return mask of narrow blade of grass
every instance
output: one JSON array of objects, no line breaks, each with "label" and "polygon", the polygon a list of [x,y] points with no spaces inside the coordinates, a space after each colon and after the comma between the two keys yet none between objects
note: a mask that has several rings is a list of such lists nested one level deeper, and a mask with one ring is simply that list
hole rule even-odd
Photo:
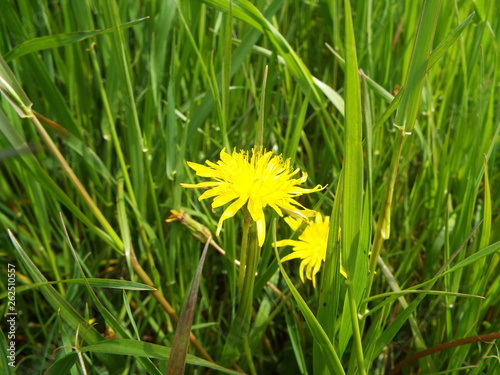
[{"label": "narrow blade of grass", "polygon": [[[281,263],[277,248],[274,245],[274,249],[280,271],[294,298],[305,319],[310,330],[314,338],[317,342],[323,354],[326,365],[332,374],[345,374],[345,373],[339,358],[330,340],[320,324],[308,306],[291,281]],[[274,242],[276,242],[276,226],[274,222],[273,228],[274,236]]]},{"label": "narrow blade of grass", "polygon": [[[42,286],[40,291],[46,300],[52,307],[56,311],[58,311],[62,318],[72,329],[76,330],[79,325],[85,320],[73,307],[68,301],[64,298],[51,286]],[[42,283],[47,282],[47,280],[32,261],[28,255],[21,246],[12,232],[8,231],[9,236],[15,248],[21,262],[32,278],[35,282]],[[113,372],[123,367],[115,358],[107,356],[99,356],[99,359]],[[85,341],[90,344],[94,344],[105,339],[93,328],[91,328],[85,332]]]},{"label": "narrow blade of grass", "polygon": [[[88,282],[84,272],[81,266],[76,252],[69,237],[62,214],[60,214],[61,223],[62,223],[65,236],[79,271],[85,283],[86,288],[97,308],[107,323],[117,335],[128,339],[131,336],[114,316],[108,310],[99,299]],[[160,374],[159,370],[148,358],[139,358],[139,361],[150,374]]]},{"label": "narrow blade of grass", "polygon": [[[51,35],[30,39],[20,44],[3,56],[7,62],[21,57],[30,53],[52,48],[56,48],[73,43],[76,43],[89,38],[108,33],[114,30],[111,28],[98,30],[82,31]],[[120,28],[125,29],[133,26],[149,18],[148,16],[143,18],[127,22],[120,25]]]},{"label": "narrow blade of grass", "polygon": [[[345,40],[346,60],[345,85],[345,107],[343,185],[341,220],[342,236],[342,262],[347,275],[348,294],[347,299],[349,303],[348,308],[351,314],[343,313],[343,322],[339,335],[339,346],[342,352],[350,337],[354,333],[353,349],[358,360],[358,370],[361,374],[365,374],[364,363],[358,317],[358,308],[366,284],[367,270],[367,249],[360,249],[360,238],[363,219],[363,196],[364,178],[362,134],[361,90],[358,69],[356,46],[351,14],[350,1],[346,0],[344,4],[345,12]],[[350,324],[345,321],[351,319]]]},{"label": "narrow blade of grass", "polygon": [[397,111],[395,122],[402,130],[411,132],[415,123],[420,105],[422,89],[427,68],[429,55],[432,49],[432,44],[442,0],[431,1],[426,1],[423,6],[420,21],[411,59],[404,93]]},{"label": "narrow blade of grass", "polygon": [[[87,280],[91,286],[98,288],[105,288],[125,290],[138,291],[152,291],[156,289],[147,285],[131,281],[126,280],[104,279],[92,278],[88,278]],[[28,285],[18,286],[16,289],[16,293],[22,293],[31,290],[36,289],[42,286],[48,285],[63,284],[70,284],[85,285],[85,279],[66,279],[64,280],[60,280],[48,282],[40,283],[33,283]],[[2,292],[0,295],[0,300],[7,297],[7,292]]]},{"label": "narrow blade of grass", "polygon": [[[79,350],[83,353],[98,353],[153,358],[163,360],[169,360],[171,356],[171,348],[146,342],[127,339],[110,339],[96,344],[84,346]],[[187,353],[186,363],[216,370],[226,374],[241,375],[241,373],[231,370],[197,357]]]},{"label": "narrow blade of grass", "polygon": [[[341,265],[340,258],[339,238],[340,218],[340,210],[342,199],[343,178],[341,173],[336,190],[334,203],[330,218],[330,227],[328,239],[327,252],[325,263],[322,269],[322,275],[319,302],[318,304],[317,319],[323,329],[331,342],[334,342],[335,327],[336,323],[332,317],[337,315],[339,310],[340,298],[340,284],[342,281],[340,274]],[[313,367],[315,375],[328,374],[328,368],[322,355],[322,350],[318,341],[313,341]]]}]

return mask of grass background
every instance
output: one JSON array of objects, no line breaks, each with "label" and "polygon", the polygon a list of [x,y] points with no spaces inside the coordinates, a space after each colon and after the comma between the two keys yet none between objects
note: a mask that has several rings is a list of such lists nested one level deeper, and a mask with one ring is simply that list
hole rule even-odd
[{"label": "grass background", "polygon": [[[263,145],[292,159],[294,165],[309,173],[308,186],[329,184],[325,192],[301,198],[301,203],[345,219],[351,205],[342,209],[333,195],[346,197],[358,188],[357,226],[342,229],[360,237],[349,266],[362,277],[355,282],[365,367],[369,373],[383,374],[412,354],[452,340],[500,331],[499,213],[500,197],[495,187],[500,183],[499,141],[500,117],[498,50],[500,27],[497,2],[443,0],[435,24],[431,16],[420,19],[424,3],[413,1],[352,1],[353,46],[346,27],[345,4],[341,1],[233,1],[214,0],[200,1],[0,1],[0,51],[60,153],[88,192],[102,218],[80,192],[44,138],[27,119],[22,119],[2,96],[0,118],[0,243],[2,279],[6,280],[8,262],[17,266],[17,374],[42,373],[58,357],[75,364],[75,335],[79,322],[95,320],[98,324],[85,337],[84,348],[114,335],[170,347],[176,324],[149,291],[135,291],[123,280],[144,281],[132,266],[132,247],[142,268],[176,312],[180,312],[196,270],[203,245],[180,223],[164,223],[171,209],[183,209],[214,233],[219,213],[212,214],[209,201],[198,202],[199,191],[185,191],[178,183],[199,181],[184,162],[216,161],[221,148],[251,149],[264,121]],[[263,374],[329,373],[298,306],[278,270],[269,227],[256,278],[249,352],[237,362],[245,372]],[[218,360],[237,306],[235,259],[238,255],[242,217],[227,221],[217,242],[227,251],[227,258],[210,248],[204,267],[192,330],[209,354]],[[318,289],[298,283],[298,261],[283,266],[327,334],[347,373],[359,371],[355,359],[355,341],[351,332],[345,284],[334,271],[335,261],[320,272],[325,279]],[[500,368],[496,341],[478,342],[438,352],[404,367],[403,372],[492,374]],[[142,347],[131,343],[129,356],[102,354],[92,347],[82,354],[88,373],[164,373],[166,351],[155,356]],[[423,289],[481,296],[485,299],[449,294],[409,294],[362,299],[409,288],[432,279],[444,264],[448,273]],[[352,142],[345,142],[358,103],[362,136],[354,163],[346,166]],[[85,284],[40,283],[82,278],[78,263],[88,278],[119,280],[115,290],[101,280],[92,284],[97,300]],[[369,253],[379,245],[380,259],[375,272],[366,281]],[[425,67],[428,56],[416,36],[425,34],[438,59]],[[7,312],[7,281],[0,283],[1,312]],[[451,45],[445,43],[456,27],[475,13]],[[282,221],[277,222],[279,239],[293,235]],[[265,285],[270,281],[282,291],[286,301]],[[188,373],[206,373],[203,367],[188,366]],[[82,373],[78,363],[69,370],[71,374]],[[387,219],[390,212],[390,235],[387,239]],[[330,253],[342,251],[332,242]],[[70,238],[77,255],[73,254],[66,238]],[[339,184],[341,172],[349,182]],[[1,323],[4,336],[7,326],[4,318]],[[356,74],[353,57],[362,73]],[[388,190],[393,203],[387,208]]]}]

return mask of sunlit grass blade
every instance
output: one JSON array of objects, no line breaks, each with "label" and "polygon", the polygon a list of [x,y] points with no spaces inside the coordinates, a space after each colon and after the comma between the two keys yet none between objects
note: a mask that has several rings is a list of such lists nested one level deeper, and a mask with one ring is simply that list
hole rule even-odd
[{"label": "sunlit grass blade", "polygon": [[[339,338],[340,353],[353,333],[353,349],[357,358],[358,370],[361,374],[365,374],[364,362],[358,316],[358,308],[365,288],[367,273],[367,258],[368,248],[360,249],[360,238],[363,219],[363,199],[364,176],[362,135],[363,131],[361,105],[361,90],[358,69],[357,54],[351,13],[350,0],[345,0],[344,4],[345,14],[345,48],[346,54],[344,148],[342,203],[340,220],[342,232],[342,262],[347,275],[347,298],[348,304],[343,306],[348,308],[343,315],[343,323],[340,329]],[[350,317],[350,325],[345,321]]]},{"label": "sunlit grass blade", "polygon": [[30,115],[32,104],[13,73],[0,54],[0,91],[13,107],[20,117],[27,117]]}]

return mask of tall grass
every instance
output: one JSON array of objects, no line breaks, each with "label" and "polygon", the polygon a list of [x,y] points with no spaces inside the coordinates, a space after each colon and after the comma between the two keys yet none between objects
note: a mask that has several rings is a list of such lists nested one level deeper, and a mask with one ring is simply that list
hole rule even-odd
[{"label": "tall grass", "polygon": [[[233,362],[221,367],[221,355],[239,306],[238,267],[243,215],[225,221],[223,232],[213,240],[205,261],[194,311],[186,373],[241,372],[256,374],[405,373],[493,374],[500,371],[498,340],[500,336],[500,196],[496,187],[500,184],[499,5],[493,1],[317,1],[248,0],[162,1],[0,1],[0,53],[5,61],[1,71],[0,132],[1,312],[8,313],[7,272],[10,264],[16,268],[16,368],[9,367],[6,355],[10,340],[1,339],[1,374],[166,373],[168,359],[186,351],[186,327],[196,288],[191,288],[207,236],[214,233],[221,211],[212,212],[209,200],[197,201],[201,191],[183,189],[179,184],[200,182],[185,162],[217,161],[221,149],[251,149],[258,140],[308,173],[307,187],[329,185],[322,192],[301,197],[300,202],[331,217],[328,255],[316,287],[300,281],[297,262],[277,263],[290,250],[273,248],[274,239],[297,237],[276,213],[267,212],[268,231],[257,268],[252,302],[248,339]],[[9,335],[6,316],[0,323],[4,337]],[[184,340],[172,347],[176,331]],[[343,265],[347,280],[338,272]]]}]

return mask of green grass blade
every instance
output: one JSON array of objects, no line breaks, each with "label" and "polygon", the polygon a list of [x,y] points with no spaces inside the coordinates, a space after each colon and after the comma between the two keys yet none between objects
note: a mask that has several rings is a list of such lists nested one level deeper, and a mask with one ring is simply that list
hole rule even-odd
[{"label": "green grass blade", "polygon": [[[85,320],[82,316],[80,316],[70,303],[65,299],[51,286],[42,286],[40,291],[46,300],[52,307],[56,311],[58,311],[64,321],[74,330]],[[47,282],[47,280],[31,260],[27,253],[23,249],[12,232],[9,231],[8,234],[15,248],[21,262],[32,278],[35,282],[42,283]],[[93,328],[91,328],[85,332],[85,343],[94,344],[105,339]],[[98,357],[105,364],[108,369],[113,369],[118,372],[121,367],[117,362],[115,358],[103,356]]]},{"label": "green grass blade", "polygon": [[[39,162],[35,159],[33,154],[31,153],[21,155],[18,159],[26,172],[38,182],[45,192],[49,193],[68,208],[79,220],[88,227],[90,231],[97,235],[108,244],[113,247],[116,246],[109,236],[99,228],[95,226],[93,222],[81,211],[71,199],[54,181],[41,166]],[[16,150],[29,148],[27,144],[22,138],[16,129],[6,117],[4,113],[0,109],[0,136],[6,140],[9,146]]]},{"label": "green grass blade", "polygon": [[[278,251],[276,247],[274,247],[275,254],[278,261],[278,265],[281,273],[306,321],[309,328],[314,338],[317,342],[323,354],[326,365],[333,374],[345,374],[345,373],[339,358],[330,340],[318,321],[311,311],[307,304],[297,290],[288,276],[281,263]],[[275,222],[274,225],[274,242],[277,242],[276,235]]]},{"label": "green grass blade", "polygon": [[[127,339],[110,339],[96,344],[85,346],[80,349],[82,353],[98,353],[131,356],[153,358],[163,360],[167,360],[170,358],[171,348],[146,342]],[[217,370],[223,373],[236,375],[241,373],[231,370],[197,357],[188,353],[185,361],[189,364]]]},{"label": "green grass blade", "polygon": [[[81,41],[92,37],[108,33],[114,30],[111,28],[106,29],[87,31],[83,31],[67,33],[51,35],[30,39],[20,44],[10,51],[4,56],[5,61],[10,61],[21,57],[27,54],[51,48],[56,48]],[[135,20],[119,25],[123,29],[131,27],[149,18],[148,16],[140,19]]]},{"label": "green grass blade", "polygon": [[[156,289],[147,285],[131,281],[123,280],[108,279],[88,278],[87,280],[90,285],[97,288],[106,288],[123,290],[138,291],[152,291]],[[85,285],[85,279],[66,279],[64,280],[60,280],[48,282],[40,283],[35,283],[27,285],[20,286],[16,288],[16,293],[21,293],[47,285],[64,284],[81,285]],[[7,297],[7,292],[2,292],[0,295],[0,300]]]},{"label": "green grass blade", "polygon": [[0,54],[0,93],[9,101],[20,117],[27,117],[31,111],[32,104],[27,96],[13,73],[9,67],[6,63],[3,57]]},{"label": "green grass blade", "polygon": [[427,70],[430,70],[439,60],[446,52],[462,33],[468,25],[472,22],[474,18],[475,12],[473,12],[444,39],[431,53],[428,60],[427,66]]},{"label": "green grass blade", "polygon": [[344,139],[345,148],[344,154],[342,207],[344,207],[341,214],[342,234],[342,246],[343,263],[349,280],[354,281],[356,273],[366,273],[366,269],[357,264],[359,235],[362,219],[363,193],[363,164],[362,131],[361,96],[356,51],[356,47],[352,27],[349,3],[346,1],[346,65],[345,92],[346,111]]},{"label": "green grass blade", "polygon": [[[322,271],[322,275],[319,301],[317,315],[317,319],[323,329],[331,342],[334,342],[334,338],[336,322],[332,317],[337,315],[339,310],[340,298],[340,284],[342,280],[340,273],[341,266],[340,257],[339,237],[340,219],[340,210],[342,199],[343,180],[341,175],[337,184],[334,203],[330,218],[330,226],[326,259]],[[313,346],[313,369],[315,375],[328,374],[328,370],[319,345],[318,341],[314,341]]]},{"label": "green grass blade", "polygon": [[[285,319],[287,327],[287,331],[289,332],[290,336],[291,343],[299,369],[301,374],[307,374],[307,367],[305,357],[305,351],[301,342],[301,338],[300,333],[295,315],[295,310],[292,308],[290,312],[289,309],[285,308],[284,311],[285,315]],[[314,340],[314,345],[316,342]]]},{"label": "green grass blade", "polygon": [[[311,95],[311,102],[316,106],[320,106],[322,100],[309,70],[281,33],[274,27],[250,1],[246,0],[233,0],[233,16],[240,19],[256,28],[267,36],[286,63],[286,65],[303,90],[305,95]],[[207,3],[225,12],[229,12],[229,6],[230,2],[227,0],[203,0]],[[327,97],[333,100],[332,104],[340,106],[337,109],[343,113],[343,109],[338,96],[331,94],[334,89],[327,89],[328,93]]]},{"label": "green grass blade", "polygon": [[[348,295],[350,318],[348,312],[343,314],[343,323],[339,335],[339,345],[341,354],[353,332],[355,337],[353,343],[358,361],[358,371],[365,373],[358,318],[358,307],[366,286],[367,269],[367,255],[368,249],[359,248],[363,214],[363,188],[364,184],[363,169],[362,123],[361,100],[361,90],[358,69],[357,54],[349,0],[345,0],[344,4],[345,10],[345,39],[346,61],[345,84],[345,108],[343,186],[341,219],[342,237],[342,262],[347,275]],[[351,326],[345,321],[351,318]]]},{"label": "green grass blade", "polygon": [[[122,326],[116,317],[112,315],[99,299],[88,282],[75,250],[69,237],[62,214],[60,216],[65,236],[76,263],[79,272],[83,278],[87,290],[90,295],[92,300],[106,322],[119,337],[131,338],[131,334]],[[150,374],[160,374],[160,372],[156,366],[147,358],[139,358],[139,361]]]},{"label": "green grass blade", "polygon": [[133,87],[131,68],[128,62],[127,51],[125,48],[125,40],[122,29],[120,27],[121,22],[117,4],[114,2],[104,1],[102,7],[107,19],[113,26],[112,40],[114,53],[117,53],[117,58],[120,69],[120,74],[125,95],[124,95],[129,121],[127,125],[127,138],[129,149],[129,153],[132,182],[139,208],[141,208],[146,196],[144,184],[145,180],[145,174],[143,162],[143,154],[147,148],[143,141],[143,137],[137,109],[136,98]]},{"label": "green grass blade", "polygon": [[403,130],[411,132],[415,123],[420,106],[422,90],[427,69],[428,61],[432,46],[435,31],[442,0],[432,1],[427,0],[424,4],[420,18],[419,26],[416,37],[405,86],[405,90],[396,114],[395,124]]}]

